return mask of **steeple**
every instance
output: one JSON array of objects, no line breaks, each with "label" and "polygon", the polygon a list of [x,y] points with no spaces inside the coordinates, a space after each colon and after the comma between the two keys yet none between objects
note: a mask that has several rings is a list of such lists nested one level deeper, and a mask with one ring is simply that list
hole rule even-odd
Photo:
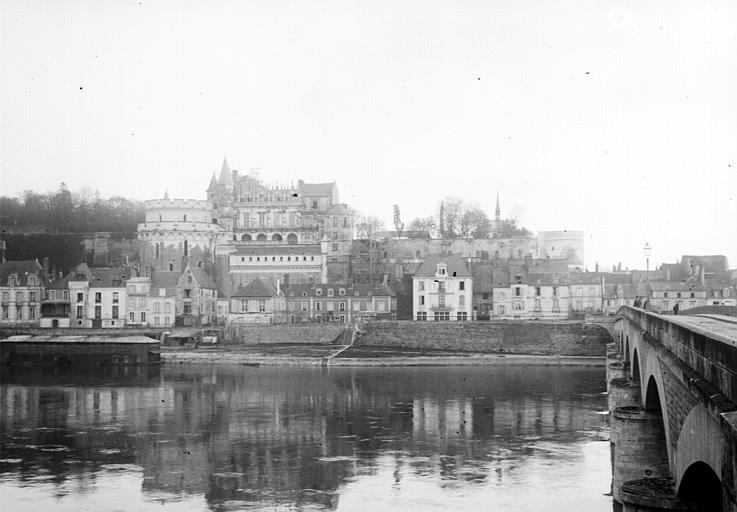
[{"label": "steeple", "polygon": [[232,177],[232,172],[227,162],[227,158],[224,158],[223,164],[221,169],[220,180],[219,179],[220,184],[226,187],[231,187],[234,185]]},{"label": "steeple", "polygon": [[495,213],[495,220],[498,221],[500,220],[500,208],[499,197],[499,193],[497,192],[496,204]]},{"label": "steeple", "polygon": [[216,188],[218,183],[217,177],[215,172],[213,172],[212,177],[210,183],[208,187],[208,191],[212,190]]},{"label": "steeple", "polygon": [[164,200],[168,200],[170,199],[168,194],[168,190],[165,189],[164,197],[163,198]]}]

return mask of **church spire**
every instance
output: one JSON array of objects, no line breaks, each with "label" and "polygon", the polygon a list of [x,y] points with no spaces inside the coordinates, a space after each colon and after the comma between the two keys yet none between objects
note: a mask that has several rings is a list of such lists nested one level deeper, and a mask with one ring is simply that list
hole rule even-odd
[{"label": "church spire", "polygon": [[499,193],[497,192],[496,202],[495,215],[495,220],[498,221],[500,220],[500,208],[499,197]]},{"label": "church spire", "polygon": [[169,200],[168,190],[166,188],[165,191],[163,199],[165,200]]}]

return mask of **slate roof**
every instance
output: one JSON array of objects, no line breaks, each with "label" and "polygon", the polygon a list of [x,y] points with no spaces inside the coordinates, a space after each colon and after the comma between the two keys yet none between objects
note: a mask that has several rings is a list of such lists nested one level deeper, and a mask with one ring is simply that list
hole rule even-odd
[{"label": "slate roof", "polygon": [[705,272],[725,272],[728,268],[728,261],[725,255],[703,255],[699,256],[693,255],[683,255],[681,259],[681,263],[687,270],[689,267],[689,260],[692,265],[703,265]]},{"label": "slate roof", "polygon": [[166,296],[173,296],[180,276],[180,273],[172,271],[155,271],[152,277],[151,292],[154,296],[158,295],[158,292],[154,292],[155,289],[166,289]]},{"label": "slate roof", "polygon": [[190,271],[191,271],[193,276],[201,288],[212,289],[217,289],[217,288],[214,282],[207,272],[205,272],[202,268],[194,267],[196,268],[189,267]]},{"label": "slate roof", "polygon": [[253,298],[271,298],[280,295],[277,291],[275,283],[269,279],[256,278],[244,286],[240,286],[232,296],[232,297]]},{"label": "slate roof", "polygon": [[335,182],[325,183],[314,183],[312,184],[303,182],[300,180],[299,184],[299,188],[301,195],[313,197],[316,196],[327,196],[332,197],[333,193],[333,187],[335,186]]},{"label": "slate roof", "polygon": [[601,274],[594,272],[570,272],[570,284],[574,285],[579,284],[581,285],[586,284],[593,284],[591,285],[601,284]]},{"label": "slate roof", "polygon": [[10,274],[17,274],[20,286],[28,286],[28,282],[27,278],[29,274],[38,276],[40,283],[44,284],[46,280],[43,274],[43,268],[36,259],[31,260],[10,260],[0,263],[0,285],[7,286]]},{"label": "slate roof", "polygon": [[134,275],[131,268],[119,267],[112,268],[102,267],[91,268],[85,263],[81,263],[71,271],[65,279],[69,281],[87,281],[90,288],[100,288],[125,287],[125,281]]},{"label": "slate roof", "polygon": [[498,267],[493,269],[492,274],[492,288],[508,288],[510,285],[510,273],[508,269],[502,267]]},{"label": "slate roof", "polygon": [[437,265],[441,263],[445,263],[447,268],[446,272],[449,277],[473,277],[467,266],[465,261],[462,257],[454,255],[447,256],[427,256],[424,261],[415,274],[415,277],[435,278],[436,274]]},{"label": "slate roof", "polygon": [[650,280],[650,288],[655,291],[701,291],[706,288],[697,283],[678,282],[660,281],[654,281]]},{"label": "slate roof", "polygon": [[332,288],[335,294],[334,298],[339,298],[339,289],[344,288],[346,291],[346,296],[354,296],[357,290],[360,296],[367,297],[370,291],[373,296],[396,296],[395,292],[387,286],[381,285],[374,287],[367,285],[349,285],[345,283],[333,283],[331,284],[291,284],[285,295],[291,296],[290,293],[294,292],[294,297],[302,297],[304,292],[309,296],[316,296],[316,290],[320,289],[323,297],[327,297],[327,289]]}]

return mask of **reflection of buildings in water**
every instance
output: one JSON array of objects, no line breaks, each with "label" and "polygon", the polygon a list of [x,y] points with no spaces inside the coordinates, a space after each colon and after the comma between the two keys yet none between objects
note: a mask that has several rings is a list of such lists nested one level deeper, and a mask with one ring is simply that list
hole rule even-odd
[{"label": "reflection of buildings in water", "polygon": [[[59,472],[77,471],[77,478],[95,471],[104,462],[134,462],[143,467],[143,492],[204,494],[210,503],[235,500],[253,503],[317,504],[331,509],[337,506],[338,487],[351,475],[376,471],[389,449],[395,461],[397,479],[406,471],[439,475],[446,480],[480,481],[514,464],[525,465],[524,457],[537,436],[565,442],[585,431],[594,431],[605,426],[603,416],[579,413],[583,409],[601,408],[601,396],[582,397],[566,377],[543,371],[543,377],[530,384],[523,372],[498,371],[494,374],[464,370],[371,372],[365,371],[247,370],[237,368],[212,370],[164,370],[166,379],[155,387],[107,387],[53,388],[53,392],[37,387],[7,386],[2,387],[2,428],[59,427],[63,433],[53,441],[77,452],[59,455]],[[61,466],[68,457],[90,462],[75,469]],[[48,440],[39,432],[28,444],[45,444]],[[32,459],[39,454],[24,453],[21,458]],[[100,447],[119,453],[101,453]]]}]

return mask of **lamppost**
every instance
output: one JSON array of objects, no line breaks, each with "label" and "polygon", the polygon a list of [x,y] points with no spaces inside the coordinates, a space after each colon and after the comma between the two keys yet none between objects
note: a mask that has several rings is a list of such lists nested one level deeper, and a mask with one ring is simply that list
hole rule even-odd
[{"label": "lamppost", "polygon": [[649,273],[649,258],[651,254],[652,249],[649,243],[646,243],[643,249],[646,260],[646,270],[647,292],[647,300],[649,301],[650,296]]}]

